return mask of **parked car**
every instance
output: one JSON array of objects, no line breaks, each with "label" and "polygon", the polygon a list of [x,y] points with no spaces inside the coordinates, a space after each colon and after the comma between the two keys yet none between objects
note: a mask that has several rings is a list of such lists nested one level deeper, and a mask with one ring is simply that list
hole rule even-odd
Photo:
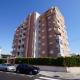
[{"label": "parked car", "polygon": [[16,69],[16,72],[19,73],[27,74],[32,75],[37,75],[35,74],[39,73],[40,70],[39,67],[31,66],[33,65],[23,64],[19,64]]},{"label": "parked car", "polygon": [[12,71],[10,72],[14,71],[12,72],[16,71],[16,67],[14,65],[10,64],[0,64],[0,71]]}]

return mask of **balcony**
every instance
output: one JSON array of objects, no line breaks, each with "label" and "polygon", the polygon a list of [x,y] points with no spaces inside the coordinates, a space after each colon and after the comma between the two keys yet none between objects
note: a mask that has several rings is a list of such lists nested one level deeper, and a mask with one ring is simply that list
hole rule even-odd
[{"label": "balcony", "polygon": [[54,30],[55,34],[60,35],[61,35],[61,33],[59,29],[60,28],[54,28]]}]

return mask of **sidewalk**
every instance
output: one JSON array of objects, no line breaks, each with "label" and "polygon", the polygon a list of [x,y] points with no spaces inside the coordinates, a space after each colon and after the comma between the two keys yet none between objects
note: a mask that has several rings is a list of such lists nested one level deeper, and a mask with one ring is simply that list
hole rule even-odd
[{"label": "sidewalk", "polygon": [[53,78],[57,77],[55,78],[67,79],[72,80],[72,79],[76,80],[74,79],[80,80],[80,74],[77,74],[65,72],[57,72],[45,71],[40,71],[39,75],[40,74],[48,77],[53,77]]}]

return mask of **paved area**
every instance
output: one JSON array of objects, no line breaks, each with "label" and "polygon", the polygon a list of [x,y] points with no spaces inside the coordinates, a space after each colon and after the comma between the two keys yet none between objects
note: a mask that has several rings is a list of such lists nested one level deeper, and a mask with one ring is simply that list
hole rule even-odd
[{"label": "paved area", "polygon": [[0,72],[0,80],[80,80],[80,74],[75,74],[63,72],[56,72],[44,71],[40,71],[40,73],[36,75],[31,75],[19,74],[8,72]]},{"label": "paved area", "polygon": [[38,74],[40,74],[44,76],[55,78],[61,80],[80,80],[80,74],[71,73],[65,72],[54,72],[46,71],[42,71]]},{"label": "paved area", "polygon": [[56,79],[42,75],[41,74],[35,75],[31,75],[19,74],[8,72],[4,72],[0,71],[0,80],[58,80],[60,79]]}]

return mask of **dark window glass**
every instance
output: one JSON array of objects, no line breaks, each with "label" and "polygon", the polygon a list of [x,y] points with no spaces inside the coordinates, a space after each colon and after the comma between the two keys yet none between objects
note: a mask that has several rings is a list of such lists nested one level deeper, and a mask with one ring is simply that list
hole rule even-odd
[{"label": "dark window glass", "polygon": [[22,35],[19,36],[22,37]]},{"label": "dark window glass", "polygon": [[23,33],[24,36],[27,34]]},{"label": "dark window glass", "polygon": [[18,41],[21,43],[21,40]]},{"label": "dark window glass", "polygon": [[22,45],[22,48],[24,48],[24,45]]},{"label": "dark window glass", "polygon": [[24,41],[26,39],[24,38],[21,40]]},{"label": "dark window glass", "polygon": [[17,47],[20,49],[20,46]]},{"label": "dark window glass", "polygon": [[19,52],[16,54],[19,55],[21,53]]},{"label": "dark window glass", "polygon": [[56,39],[56,43],[59,43],[59,39]]},{"label": "dark window glass", "polygon": [[42,20],[39,20],[39,24],[41,21]]},{"label": "dark window glass", "polygon": [[25,31],[27,28],[24,28]]}]

